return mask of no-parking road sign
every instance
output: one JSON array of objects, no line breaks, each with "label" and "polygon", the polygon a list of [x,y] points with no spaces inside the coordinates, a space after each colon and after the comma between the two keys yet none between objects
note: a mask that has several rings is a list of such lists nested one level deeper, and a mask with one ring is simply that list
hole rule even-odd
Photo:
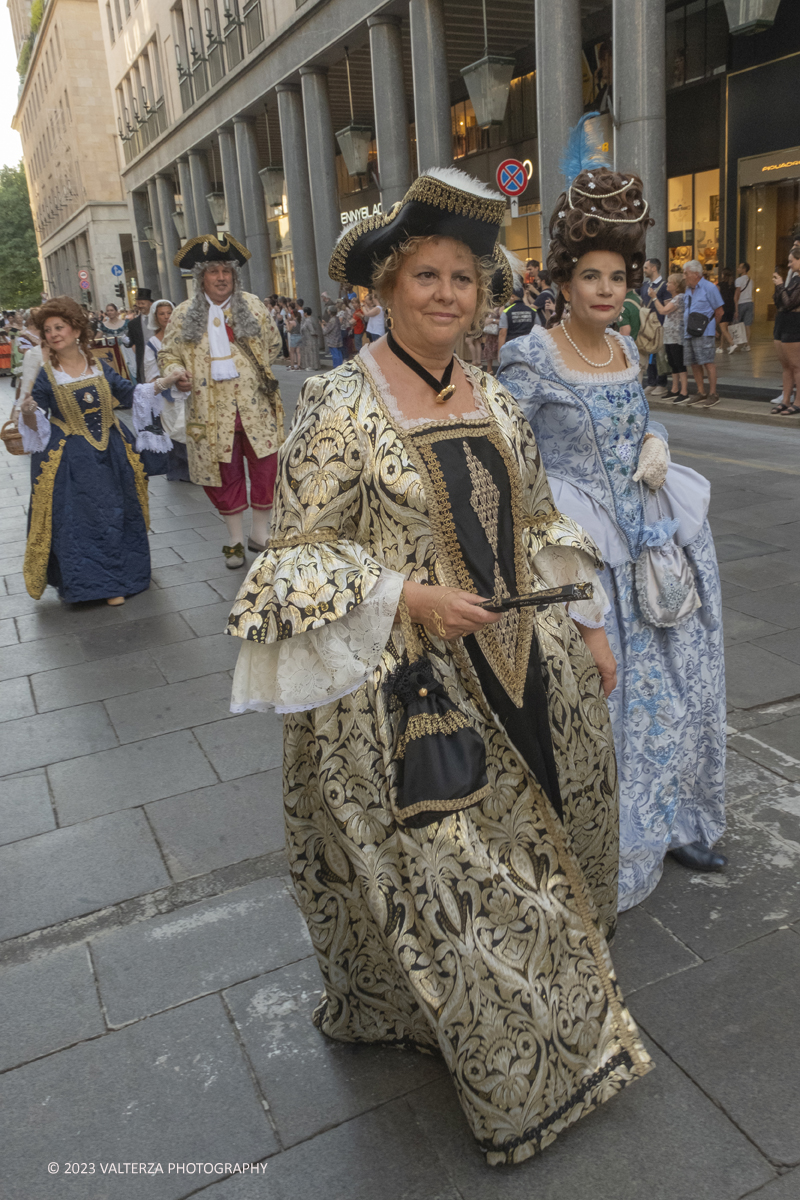
[{"label": "no-parking road sign", "polygon": [[514,159],[509,159],[502,162],[497,169],[496,177],[498,186],[503,193],[512,198],[520,196],[527,187],[529,181],[525,167],[521,161]]}]

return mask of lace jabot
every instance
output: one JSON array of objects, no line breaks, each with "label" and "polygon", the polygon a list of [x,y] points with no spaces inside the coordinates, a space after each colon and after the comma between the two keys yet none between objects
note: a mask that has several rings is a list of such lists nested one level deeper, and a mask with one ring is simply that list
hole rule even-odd
[{"label": "lace jabot", "polygon": [[[364,344],[360,351],[360,356],[377,387],[384,404],[394,420],[401,428],[410,429],[431,423],[441,423],[444,417],[453,420],[483,420],[489,415],[480,389],[476,381],[470,379],[469,371],[465,370],[465,374],[471,383],[475,402],[474,410],[460,414],[450,413],[428,417],[408,418],[401,411],[398,403],[368,344]],[[465,364],[457,356],[457,360],[463,369]]]},{"label": "lace jabot", "polygon": [[556,372],[565,382],[590,385],[631,382],[637,378],[639,369],[638,358],[632,359],[632,340],[611,329],[605,331],[619,342],[629,363],[628,367],[620,371],[601,372],[579,371],[570,369],[565,366],[561,353],[555,340],[549,331],[540,328],[533,331],[534,335],[540,338],[545,349],[552,362]]},{"label": "lace jabot", "polygon": [[89,367],[77,376],[71,376],[66,372],[59,368],[53,368],[53,375],[56,382],[61,385],[65,385],[77,382],[84,379],[94,378],[102,375],[102,368],[96,364],[93,367]]}]

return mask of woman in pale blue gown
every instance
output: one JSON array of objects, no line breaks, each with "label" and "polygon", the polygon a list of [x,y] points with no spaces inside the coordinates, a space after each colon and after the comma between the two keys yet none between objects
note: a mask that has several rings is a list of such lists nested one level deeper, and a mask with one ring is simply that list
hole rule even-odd
[{"label": "woman in pale blue gown", "polygon": [[[691,469],[670,463],[665,428],[652,421],[639,379],[636,343],[606,328],[619,314],[627,288],[641,283],[647,208],[638,178],[597,168],[581,172],[562,196],[551,221],[548,270],[561,287],[557,311],[560,324],[505,343],[498,378],[515,397],[532,425],[558,509],[577,521],[599,545],[606,567],[600,578],[610,601],[604,625],[618,665],[618,684],[609,699],[620,780],[620,910],[639,904],[658,885],[667,851],[694,870],[721,870],[727,860],[711,848],[724,831],[725,698],[720,585],[714,546],[706,517],[710,491],[709,482]],[[649,547],[671,537],[687,556],[701,605],[670,627],[659,627],[644,618],[635,587],[635,563]]]}]

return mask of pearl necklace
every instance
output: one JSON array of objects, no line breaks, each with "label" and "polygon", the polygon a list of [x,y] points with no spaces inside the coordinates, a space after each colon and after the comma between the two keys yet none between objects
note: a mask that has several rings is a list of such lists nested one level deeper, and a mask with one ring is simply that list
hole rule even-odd
[{"label": "pearl necklace", "polygon": [[606,367],[610,365],[613,359],[614,353],[614,347],[608,335],[604,333],[604,338],[606,345],[609,350],[609,358],[604,362],[595,362],[589,359],[579,348],[571,337],[568,331],[566,321],[561,326],[565,336],[572,347],[575,351],[587,364],[597,368]]}]

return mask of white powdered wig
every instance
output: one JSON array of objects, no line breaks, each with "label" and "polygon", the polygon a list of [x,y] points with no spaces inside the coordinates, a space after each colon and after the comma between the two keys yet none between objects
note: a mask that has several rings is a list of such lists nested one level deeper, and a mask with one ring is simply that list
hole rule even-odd
[{"label": "white powdered wig", "polygon": [[505,198],[500,192],[496,191],[487,184],[456,168],[431,168],[423,173],[423,177],[430,176],[445,184],[467,193],[487,199],[505,202]]}]

